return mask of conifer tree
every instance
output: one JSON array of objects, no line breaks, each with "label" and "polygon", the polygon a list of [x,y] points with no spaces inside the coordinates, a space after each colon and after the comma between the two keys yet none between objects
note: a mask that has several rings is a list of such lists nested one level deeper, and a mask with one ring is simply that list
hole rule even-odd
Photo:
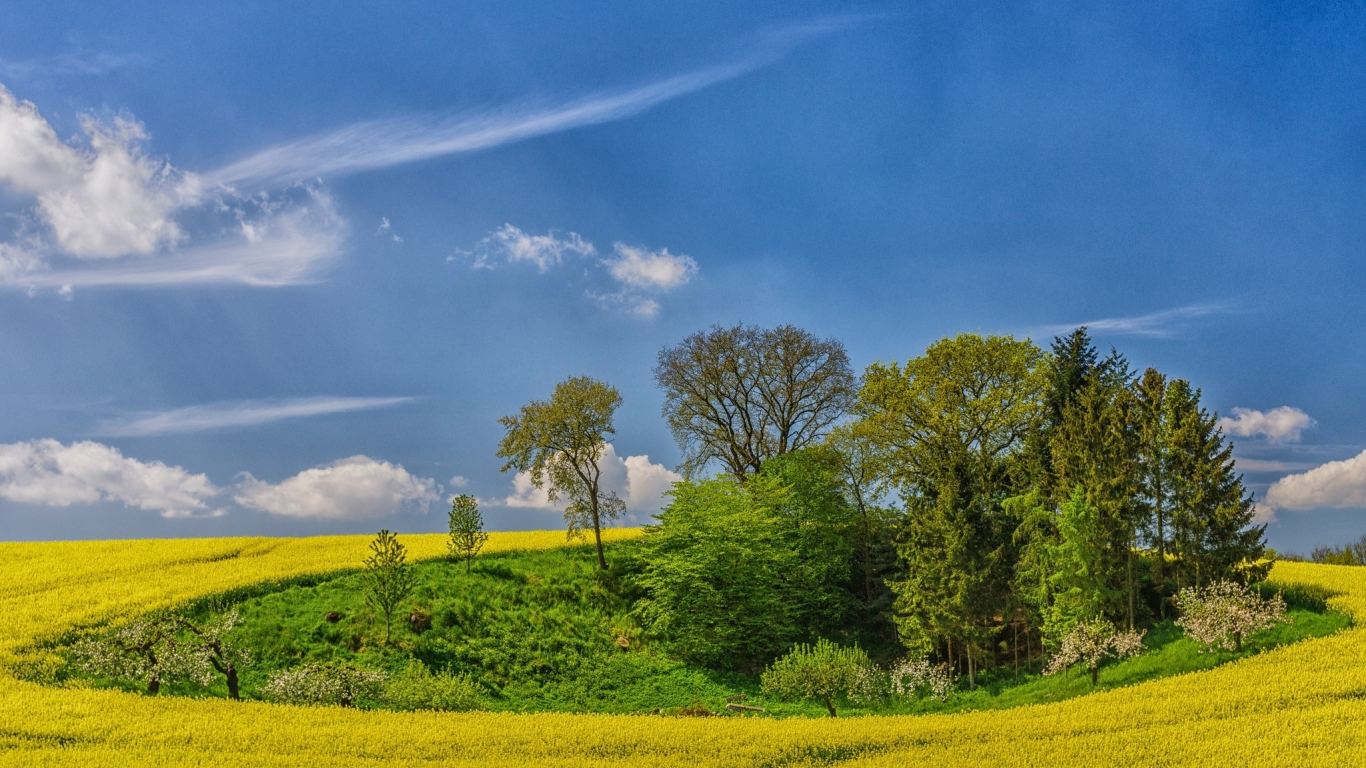
[{"label": "conifer tree", "polygon": [[1169,482],[1172,504],[1171,524],[1174,574],[1178,587],[1203,586],[1221,579],[1256,580],[1265,576],[1266,566],[1252,566],[1264,554],[1264,526],[1253,525],[1254,503],[1235,470],[1231,445],[1225,442],[1216,417],[1199,405],[1201,392],[1182,379],[1174,379],[1168,384],[1164,406],[1169,430]]}]

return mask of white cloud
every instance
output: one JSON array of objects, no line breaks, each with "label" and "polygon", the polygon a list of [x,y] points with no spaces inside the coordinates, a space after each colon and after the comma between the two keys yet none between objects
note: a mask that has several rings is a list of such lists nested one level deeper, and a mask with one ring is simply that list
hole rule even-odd
[{"label": "white cloud", "polygon": [[448,481],[454,488],[463,488],[467,486],[469,482],[468,478],[460,475],[455,475]]},{"label": "white cloud", "polygon": [[[601,472],[600,485],[604,492],[614,492],[626,502],[628,513],[640,513],[653,514],[661,509],[664,502],[663,493],[682,477],[662,464],[651,463],[647,455],[619,457],[612,444],[608,444],[599,462]],[[510,507],[552,510],[563,510],[567,503],[562,498],[552,504],[545,490],[536,488],[529,473],[521,472],[513,477],[513,492],[507,497],[489,503]]]},{"label": "white cloud", "polygon": [[115,70],[137,66],[146,62],[139,54],[121,54],[105,52],[72,51],[56,55],[26,60],[0,60],[0,76],[21,80],[35,80],[57,76],[99,76]]},{"label": "white cloud", "polygon": [[0,264],[0,286],[33,290],[43,288],[118,286],[164,286],[206,284],[242,284],[264,288],[313,283],[339,253],[347,231],[331,197],[319,189],[297,188],[280,197],[233,200],[234,206],[223,205],[219,212],[233,219],[231,226],[214,240],[149,256],[112,260],[107,265],[89,266],[51,261],[24,260],[25,269],[6,273]]},{"label": "white cloud", "polygon": [[277,484],[263,482],[244,472],[233,499],[242,506],[281,516],[326,519],[357,520],[390,516],[407,509],[425,512],[428,505],[438,498],[433,480],[412,475],[400,466],[357,455],[321,467],[305,470]]},{"label": "white cloud", "polygon": [[1274,443],[1299,441],[1303,430],[1313,426],[1315,422],[1309,415],[1300,409],[1288,406],[1282,406],[1266,412],[1236,407],[1231,410],[1232,417],[1220,418],[1219,425],[1227,434],[1243,437],[1253,437],[1262,436]]},{"label": "white cloud", "polygon": [[65,253],[83,259],[116,257],[131,254],[146,254],[181,240],[184,233],[171,217],[175,211],[198,202],[203,191],[197,177],[145,156],[140,146],[148,136],[140,124],[120,117],[105,125],[86,115],[81,122],[88,146],[80,147],[63,142],[31,102],[21,101],[0,85],[0,180],[16,191],[36,198],[40,215]]},{"label": "white cloud", "polygon": [[699,269],[697,264],[690,256],[670,254],[667,248],[653,253],[645,248],[616,243],[614,247],[615,258],[604,262],[614,279],[625,286],[640,289],[670,290],[689,282]]},{"label": "white cloud", "polygon": [[473,250],[468,252],[474,256],[473,267],[491,269],[499,263],[514,264],[524,262],[534,264],[542,274],[561,263],[566,254],[588,256],[595,253],[594,246],[572,231],[564,238],[558,237],[553,230],[544,235],[531,235],[510,224],[506,223],[478,242]]},{"label": "white cloud", "polygon": [[1119,335],[1129,335],[1159,338],[1169,338],[1191,320],[1218,314],[1225,314],[1230,310],[1224,304],[1197,304],[1136,316],[1097,319],[1084,322],[1044,326],[1040,331],[1048,334],[1067,333],[1082,325],[1094,332],[1106,332]]},{"label": "white cloud", "polygon": [[1265,494],[1264,505],[1273,510],[1289,509],[1296,510],[1323,508],[1366,508],[1366,450],[1354,457],[1340,461],[1329,462],[1302,473],[1286,476],[1275,482]]},{"label": "white cloud", "polygon": [[126,506],[158,511],[165,517],[183,517],[203,514],[220,515],[223,510],[209,510],[206,500],[220,493],[203,474],[192,474],[180,467],[157,462],[143,462],[122,455],[118,449],[92,441],[83,441],[65,445],[53,439],[40,440],[0,445],[0,497],[16,502],[62,507],[106,501],[122,502]]},{"label": "white cloud", "polygon": [[98,428],[97,435],[124,437],[190,433],[215,429],[249,427],[290,419],[381,408],[412,402],[412,397],[312,397],[291,399],[219,402],[151,413],[141,413],[102,423]]},{"label": "white cloud", "polygon": [[668,78],[620,92],[601,94],[549,106],[528,105],[481,111],[443,118],[436,116],[416,116],[356,123],[333,131],[261,150],[205,176],[211,181],[231,185],[272,185],[316,177],[356,173],[454,154],[472,152],[568,130],[625,119],[641,113],[657,105],[743,75],[779,60],[806,38],[846,28],[858,20],[850,17],[823,19],[774,31],[748,46],[751,54],[737,61]]}]

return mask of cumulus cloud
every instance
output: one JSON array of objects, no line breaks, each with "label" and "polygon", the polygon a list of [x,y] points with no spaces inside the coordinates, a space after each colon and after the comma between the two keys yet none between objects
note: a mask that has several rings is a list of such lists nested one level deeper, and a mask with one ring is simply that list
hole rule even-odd
[{"label": "cumulus cloud", "polygon": [[217,402],[158,412],[140,413],[104,422],[98,427],[98,434],[106,436],[145,436],[192,433],[216,429],[250,427],[291,419],[382,408],[412,402],[412,397],[313,397],[288,399]]},{"label": "cumulus cloud", "polygon": [[241,506],[280,516],[340,520],[358,520],[390,516],[405,510],[425,512],[428,505],[438,498],[433,480],[412,475],[401,466],[359,455],[307,470],[275,484],[258,480],[248,473],[242,474],[233,499]]},{"label": "cumulus cloud", "polygon": [[210,510],[206,501],[221,492],[202,474],[192,474],[178,466],[169,466],[159,461],[145,462],[123,456],[118,449],[92,441],[83,441],[65,445],[52,438],[0,445],[0,498],[22,503],[61,507],[114,500],[130,507],[157,511],[167,517],[223,514],[222,510]]},{"label": "cumulus cloud", "polygon": [[141,149],[148,135],[142,125],[126,117],[103,123],[88,116],[82,119],[83,143],[63,142],[31,102],[20,101],[0,85],[0,184],[34,201],[33,209],[20,218],[19,239],[0,245],[0,285],[32,291],[50,287],[69,297],[74,286],[155,286],[216,283],[235,283],[262,286],[290,285],[314,281],[324,265],[339,253],[346,229],[330,197],[315,186],[299,185],[276,193],[245,196],[226,186],[206,187],[197,176],[150,157]]},{"label": "cumulus cloud", "polygon": [[1352,458],[1326,463],[1302,473],[1286,476],[1275,482],[1266,492],[1263,504],[1270,510],[1299,510],[1321,508],[1366,508],[1366,450]]},{"label": "cumulus cloud", "polygon": [[[607,308],[616,308],[644,318],[656,317],[661,308],[660,302],[649,295],[668,291],[688,283],[698,272],[697,262],[687,255],[670,253],[667,248],[651,251],[645,248],[615,242],[612,257],[597,261],[595,265],[606,270],[605,277],[616,283],[618,290],[608,291],[586,290],[584,295]],[[562,238],[553,230],[544,235],[532,235],[510,224],[505,224],[479,241],[473,249],[456,252],[465,257],[473,257],[472,266],[476,269],[491,269],[501,264],[531,263],[543,274],[561,264],[567,256],[589,257],[597,253],[593,244],[572,231]],[[447,261],[455,261],[457,257],[451,256]]]},{"label": "cumulus cloud", "polygon": [[1298,442],[1303,430],[1314,426],[1315,422],[1309,415],[1300,409],[1288,406],[1282,406],[1266,412],[1243,408],[1233,408],[1231,412],[1232,416],[1219,419],[1219,426],[1228,434],[1243,437],[1265,437],[1272,443],[1291,442]]},{"label": "cumulus cloud", "polygon": [[146,156],[141,147],[148,134],[140,123],[120,117],[105,125],[86,115],[81,122],[87,146],[76,146],[63,142],[31,102],[21,101],[0,85],[0,180],[16,191],[36,197],[40,217],[49,225],[58,245],[69,255],[87,259],[149,253],[182,239],[182,230],[171,217],[176,210],[199,202],[203,189],[197,177]]},{"label": "cumulus cloud", "polygon": [[614,247],[614,258],[604,262],[614,280],[626,286],[639,289],[670,290],[689,282],[699,269],[697,264],[690,256],[670,254],[667,248],[653,253],[645,248],[616,243]]},{"label": "cumulus cloud", "polygon": [[594,246],[572,231],[562,238],[553,230],[544,235],[532,235],[508,223],[478,241],[474,249],[463,253],[474,256],[473,268],[491,269],[500,264],[530,263],[535,265],[542,275],[562,262],[565,255],[589,256],[595,253]]},{"label": "cumulus cloud", "polygon": [[[600,485],[604,492],[614,492],[626,502],[628,513],[654,514],[662,508],[664,501],[663,494],[682,478],[664,465],[651,462],[648,455],[618,457],[614,445],[608,444],[599,462],[601,472]],[[508,496],[490,503],[516,508],[563,510],[566,504],[563,498],[551,503],[544,488],[536,488],[529,473],[522,472],[513,477],[513,492]]]}]

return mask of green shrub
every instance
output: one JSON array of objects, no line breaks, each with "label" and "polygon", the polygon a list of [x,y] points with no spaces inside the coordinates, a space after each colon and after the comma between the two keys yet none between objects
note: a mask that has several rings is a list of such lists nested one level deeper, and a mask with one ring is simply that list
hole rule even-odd
[{"label": "green shrub", "polygon": [[761,684],[764,692],[773,693],[783,698],[820,699],[832,717],[837,716],[835,702],[857,696],[866,677],[872,669],[871,661],[859,647],[846,647],[821,639],[813,646],[799,644],[787,655],[774,662],[762,675]]},{"label": "green shrub", "polygon": [[467,674],[453,674],[448,671],[433,673],[420,660],[412,659],[403,671],[389,680],[384,696],[388,702],[402,709],[422,710],[464,711],[479,708],[483,688]]}]

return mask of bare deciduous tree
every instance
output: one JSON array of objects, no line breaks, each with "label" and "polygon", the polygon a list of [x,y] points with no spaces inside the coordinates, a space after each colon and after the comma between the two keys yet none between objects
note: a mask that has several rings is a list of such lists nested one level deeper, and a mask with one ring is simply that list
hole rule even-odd
[{"label": "bare deciduous tree", "polygon": [[843,344],[836,339],[819,339],[792,324],[770,329],[738,325],[695,333],[677,345],[660,351],[654,373],[656,381],[665,394],[663,413],[684,455],[680,470],[692,477],[713,461],[720,462],[728,472],[741,479],[758,472],[766,459],[818,443],[829,429],[852,405],[856,383]]}]

